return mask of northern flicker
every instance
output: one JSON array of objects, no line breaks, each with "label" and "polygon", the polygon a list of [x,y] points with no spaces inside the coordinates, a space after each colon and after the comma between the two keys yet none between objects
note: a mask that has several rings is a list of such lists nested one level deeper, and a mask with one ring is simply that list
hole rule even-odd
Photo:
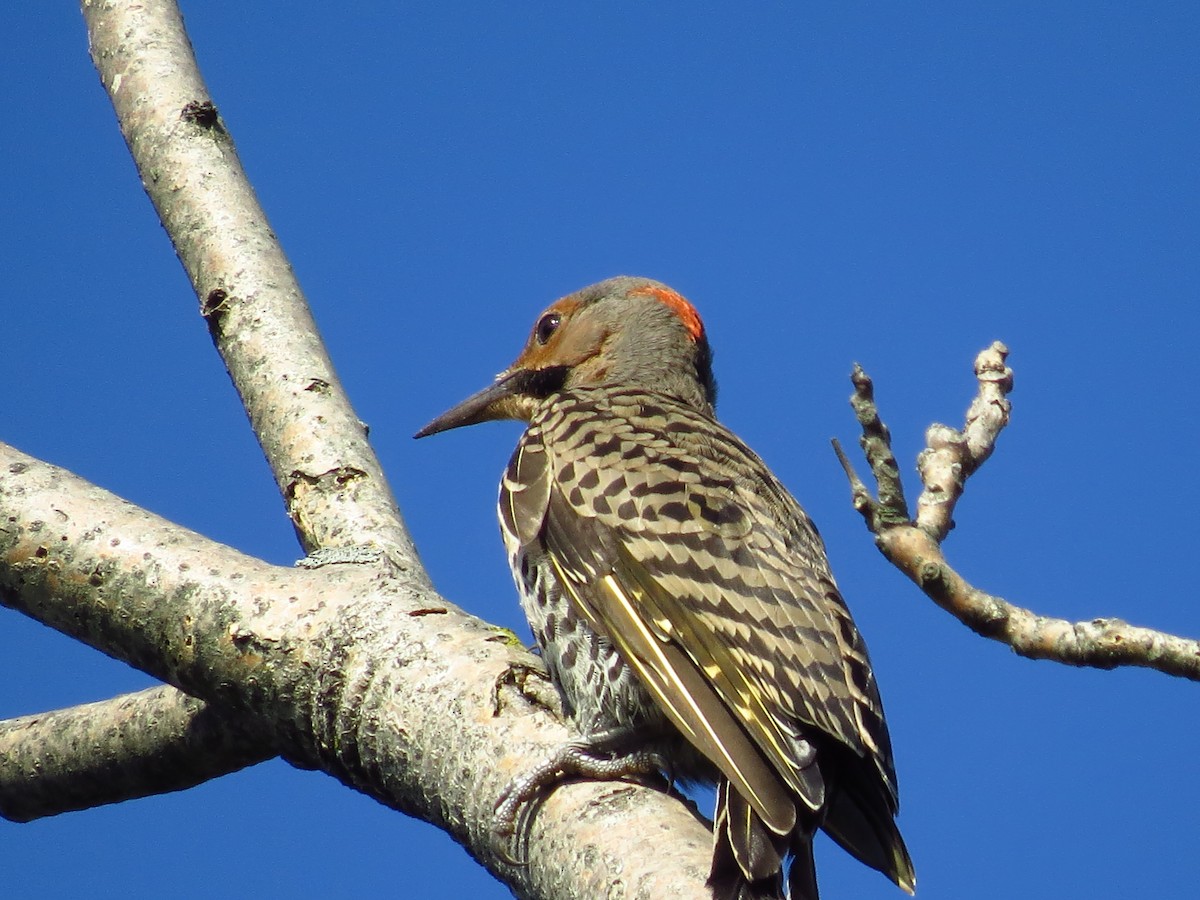
[{"label": "northern flicker", "polygon": [[899,805],[891,744],[866,647],[833,580],[821,539],[805,512],[756,455],[715,419],[716,388],[704,326],[693,305],[667,286],[644,278],[618,277],[557,300],[538,317],[522,353],[491,385],[433,420],[416,437],[494,419],[519,419],[528,423],[502,479],[499,502],[501,530],[525,613],[565,708],[584,738],[506,792],[505,811],[568,772],[613,778],[664,763],[674,776],[717,785],[714,856],[709,882],[719,900],[784,897],[784,869],[792,900],[815,900],[817,892],[811,840],[820,827],[846,850],[911,893],[916,883],[911,860],[894,820]]}]

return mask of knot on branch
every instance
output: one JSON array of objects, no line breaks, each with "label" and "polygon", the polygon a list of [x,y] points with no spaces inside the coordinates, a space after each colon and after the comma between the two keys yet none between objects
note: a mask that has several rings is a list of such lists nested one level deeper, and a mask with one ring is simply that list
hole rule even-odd
[{"label": "knot on branch", "polygon": [[181,118],[185,121],[193,123],[204,129],[209,129],[223,133],[224,129],[220,121],[218,110],[211,100],[191,101],[184,106],[181,112]]}]

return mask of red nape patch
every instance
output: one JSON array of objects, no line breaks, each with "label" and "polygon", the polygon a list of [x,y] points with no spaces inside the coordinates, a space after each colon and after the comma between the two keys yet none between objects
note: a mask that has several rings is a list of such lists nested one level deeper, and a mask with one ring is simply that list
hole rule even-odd
[{"label": "red nape patch", "polygon": [[630,294],[653,296],[673,311],[683,323],[693,341],[700,340],[704,333],[704,327],[701,319],[695,308],[681,295],[665,287],[654,287],[648,286],[632,290]]}]

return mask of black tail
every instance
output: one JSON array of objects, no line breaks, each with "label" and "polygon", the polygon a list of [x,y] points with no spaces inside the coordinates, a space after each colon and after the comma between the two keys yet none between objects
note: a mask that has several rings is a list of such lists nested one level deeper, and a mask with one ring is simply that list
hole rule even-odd
[{"label": "black tail", "polygon": [[832,795],[822,828],[840,845],[863,863],[883,873],[909,894],[914,894],[916,880],[912,861],[901,835],[892,817],[894,813],[881,798],[866,795],[853,789],[853,783],[849,783]]},{"label": "black tail", "polygon": [[[790,836],[777,836],[768,829],[746,801],[723,778],[718,785],[714,829],[715,844],[712,867],[708,881],[715,900],[784,900],[783,885],[783,860],[789,849]],[[817,900],[814,875],[810,880],[813,893],[795,893],[793,888],[792,900]],[[809,870],[813,869],[809,850]]]}]

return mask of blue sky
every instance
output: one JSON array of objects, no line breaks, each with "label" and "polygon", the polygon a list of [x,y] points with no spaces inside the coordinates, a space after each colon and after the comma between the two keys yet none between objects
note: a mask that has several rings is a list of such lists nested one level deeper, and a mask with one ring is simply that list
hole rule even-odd
[{"label": "blue sky", "polygon": [[[644,274],[670,283],[699,306],[715,348],[723,419],[764,456],[819,523],[841,584],[872,650],[896,746],[904,830],[917,866],[921,899],[1193,897],[1200,874],[1199,686],[1144,671],[1097,672],[1023,660],[954,623],[881,559],[850,502],[828,438],[855,444],[847,374],[856,359],[872,374],[906,474],[932,420],[958,424],[972,393],[971,360],[994,338],[1008,342],[1016,375],[1013,423],[960,505],[947,556],[976,585],[1053,616],[1111,616],[1195,636],[1200,624],[1192,565],[1200,491],[1191,469],[1200,437],[1194,392],[1200,248],[1200,8],[1192,3],[816,4],[321,4],[183,3],[208,84],[305,289],[340,373],[384,463],[435,583],[454,603],[525,634],[494,523],[495,484],[518,430],[505,423],[413,443],[413,431],[511,361],[537,311],[554,298],[613,273]],[[197,303],[142,190],[88,58],[81,16],[69,4],[26,4],[7,13],[9,40],[0,62],[0,207],[5,408],[0,438],[200,532],[280,564],[299,554],[267,469],[197,312]],[[168,877],[173,895],[504,897],[508,893],[445,836],[316,775],[273,763],[185,792],[20,826],[0,821],[0,865],[10,897],[159,896]],[[148,686],[147,676],[0,609],[0,716],[34,713]],[[826,841],[817,850],[826,898],[903,896]]]}]

